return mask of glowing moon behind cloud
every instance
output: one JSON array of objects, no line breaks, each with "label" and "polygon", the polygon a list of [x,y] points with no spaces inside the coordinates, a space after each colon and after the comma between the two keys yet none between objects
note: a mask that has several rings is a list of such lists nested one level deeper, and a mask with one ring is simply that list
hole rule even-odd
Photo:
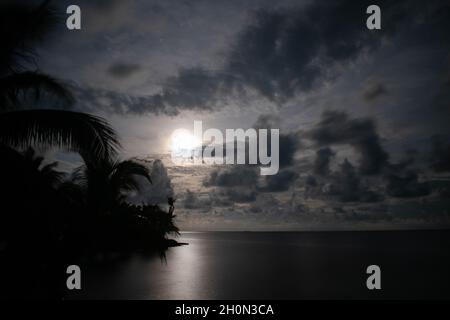
[{"label": "glowing moon behind cloud", "polygon": [[189,130],[183,129],[178,129],[172,134],[171,139],[171,150],[172,154],[175,154],[180,157],[185,158],[189,158],[193,156],[195,150],[201,146],[201,141],[193,135]]}]

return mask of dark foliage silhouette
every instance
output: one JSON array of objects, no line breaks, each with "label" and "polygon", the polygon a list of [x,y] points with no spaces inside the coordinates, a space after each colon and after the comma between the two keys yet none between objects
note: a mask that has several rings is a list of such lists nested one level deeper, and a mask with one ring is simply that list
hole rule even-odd
[{"label": "dark foliage silhouette", "polygon": [[[78,152],[89,161],[93,161],[114,156],[119,145],[114,130],[103,120],[94,116],[80,113],[58,110],[43,110],[34,108],[38,102],[44,100],[56,100],[58,105],[65,104],[71,104],[74,100],[71,93],[57,80],[38,71],[29,71],[26,67],[36,67],[36,53],[34,49],[35,45],[45,39],[57,20],[57,16],[51,6],[49,1],[44,1],[41,5],[35,8],[12,3],[2,4],[0,10],[0,36],[2,43],[0,53],[0,143],[17,148],[21,148],[32,145],[54,146],[72,151]],[[52,97],[57,99],[48,99]]]},{"label": "dark foliage silhouette", "polygon": [[151,184],[150,172],[146,166],[131,160],[119,161],[104,160],[96,163],[88,163],[77,169],[74,174],[73,178],[73,182],[83,188],[87,196],[89,203],[95,211],[107,214],[116,206],[120,204],[124,199],[124,195],[126,192],[139,190],[139,185],[134,176],[143,176]]},{"label": "dark foliage silhouette", "polygon": [[[120,146],[115,132],[105,120],[89,114],[59,110],[61,106],[73,103],[74,99],[63,83],[37,70],[35,47],[51,30],[57,18],[48,0],[36,7],[24,6],[12,2],[0,4],[0,207],[0,298],[63,298],[65,286],[65,268],[74,261],[81,258],[85,261],[103,254],[127,254],[138,251],[155,252],[163,256],[165,249],[177,243],[165,238],[170,234],[178,234],[178,229],[174,224],[174,200],[169,200],[170,211],[166,212],[156,205],[146,204],[138,207],[125,203],[127,192],[139,190],[139,185],[135,178],[142,175],[151,184],[150,173],[147,166],[130,160],[120,161],[116,157]],[[37,155],[34,148],[44,149],[51,148],[79,153],[85,164],[70,174],[59,172],[57,162],[47,163],[42,156]],[[33,277],[26,277],[29,271],[33,269]]]}]

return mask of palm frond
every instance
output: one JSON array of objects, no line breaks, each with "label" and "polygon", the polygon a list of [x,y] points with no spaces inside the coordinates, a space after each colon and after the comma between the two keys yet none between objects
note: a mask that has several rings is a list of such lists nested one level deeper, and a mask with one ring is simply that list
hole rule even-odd
[{"label": "palm frond", "polygon": [[136,175],[141,176],[145,178],[151,183],[152,181],[151,182],[150,172],[148,167],[142,164],[136,162],[132,160],[127,160],[116,163],[113,170],[114,170],[113,175],[120,177],[124,177],[132,175]]},{"label": "palm frond", "polygon": [[44,159],[42,156],[36,156],[36,152],[35,151],[32,147],[29,147],[22,153],[26,162],[30,164],[30,166],[37,170],[40,168]]},{"label": "palm frond", "polygon": [[46,173],[52,171],[54,171],[57,167],[58,166],[58,162],[56,161],[54,162],[53,162],[43,166],[40,170],[41,172]]},{"label": "palm frond", "polygon": [[25,148],[31,145],[36,146],[52,146],[79,153],[88,162],[94,162],[112,157],[117,151],[119,144],[114,130],[101,118],[87,114],[68,111],[54,110],[28,110],[24,111],[16,111],[0,113],[0,143],[15,147]]},{"label": "palm frond", "polygon": [[34,102],[38,102],[44,94],[53,96],[67,107],[73,104],[75,100],[70,91],[58,80],[48,75],[37,72],[29,71],[25,72],[11,74],[0,79],[0,108],[7,109],[7,108],[14,109],[19,107],[21,100],[26,102],[29,98],[34,99]]},{"label": "palm frond", "polygon": [[82,165],[74,170],[71,175],[70,180],[71,184],[76,186],[85,191],[89,190],[88,189],[89,183],[89,179],[87,173],[87,169],[86,165]]},{"label": "palm frond", "polygon": [[40,170],[40,172],[42,176],[47,182],[50,185],[54,187],[57,185],[61,184],[66,176],[67,175],[63,172],[57,171],[55,170],[58,165],[58,162],[54,162],[43,166]]},{"label": "palm frond", "polygon": [[127,161],[118,162],[114,164],[112,169],[111,176],[111,183],[114,187],[114,189],[124,191],[139,190],[141,184],[136,180],[136,176],[141,176],[151,183],[151,179],[149,170],[147,166],[143,165],[131,160],[125,160]]}]

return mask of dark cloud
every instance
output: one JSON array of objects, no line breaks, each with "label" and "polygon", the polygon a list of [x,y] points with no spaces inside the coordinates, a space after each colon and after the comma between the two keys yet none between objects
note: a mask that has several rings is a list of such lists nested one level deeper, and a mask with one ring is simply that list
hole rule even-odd
[{"label": "dark cloud", "polygon": [[279,141],[279,152],[280,168],[282,168],[293,165],[295,159],[295,155],[299,148],[300,144],[299,138],[297,133],[291,133],[289,134],[280,134]]},{"label": "dark cloud", "polygon": [[310,187],[316,187],[318,184],[317,179],[312,175],[308,175],[305,180],[305,184],[307,188]]},{"label": "dark cloud", "polygon": [[256,187],[258,182],[259,176],[259,172],[257,167],[244,165],[236,165],[231,168],[215,170],[211,173],[209,177],[204,183],[205,186],[232,187]]},{"label": "dark cloud", "polygon": [[377,190],[372,190],[371,184],[364,179],[360,175],[353,165],[346,159],[339,167],[337,171],[331,172],[326,176],[307,176],[304,182],[306,187],[305,196],[312,198],[321,198],[329,201],[350,202],[360,202],[364,203],[371,202],[377,202],[383,199],[382,194]]},{"label": "dark cloud", "polygon": [[[280,133],[279,140],[279,158],[280,162],[279,164],[281,168],[292,166],[294,163],[296,153],[301,146],[301,141],[299,132],[290,132],[288,133]],[[258,129],[280,129],[280,119],[277,115],[269,114],[264,114],[259,116],[256,122],[254,123],[253,128]],[[268,136],[268,147],[270,151],[271,141]]]},{"label": "dark cloud", "polygon": [[169,78],[164,84],[162,92],[154,96],[157,101],[164,105],[179,109],[200,110],[202,109],[211,110],[215,109],[217,102],[225,103],[226,98],[223,94],[225,91],[228,95],[232,95],[229,89],[229,77],[225,75],[220,75],[216,73],[199,68],[182,69],[177,76]]},{"label": "dark cloud", "polygon": [[287,169],[279,172],[275,175],[266,177],[266,186],[262,188],[263,191],[270,192],[280,192],[287,191],[291,187],[298,177],[298,173],[292,170]]},{"label": "dark cloud", "polygon": [[346,159],[341,165],[340,171],[337,172],[333,177],[333,182],[329,184],[325,192],[328,195],[337,196],[341,202],[352,202],[356,201],[365,202],[374,202],[380,200],[380,196],[376,193],[369,190],[367,186],[363,185],[360,178],[353,165]]},{"label": "dark cloud", "polygon": [[382,96],[388,93],[388,91],[386,87],[383,83],[379,82],[369,82],[364,89],[363,96],[366,101],[373,101]]},{"label": "dark cloud", "polygon": [[436,172],[450,172],[450,148],[449,137],[444,136],[440,135],[436,135],[431,138],[432,145],[431,162],[431,168]]},{"label": "dark cloud", "polygon": [[214,199],[214,205],[220,205],[225,202],[229,206],[235,203],[246,203],[255,201],[258,193],[259,173],[258,167],[246,165],[236,165],[230,168],[223,168],[212,171],[203,183],[207,187],[215,187],[217,188],[209,193]]},{"label": "dark cloud", "polygon": [[218,187],[217,191],[218,195],[224,196],[230,201],[239,203],[240,202],[252,202],[256,200],[258,194],[268,192],[283,192],[289,190],[290,187],[293,186],[299,174],[293,170],[289,169],[282,170],[275,175],[265,177],[263,186],[260,182],[259,169],[257,166],[243,165],[238,165],[231,168],[225,168],[212,171],[204,182],[204,186],[209,187]]},{"label": "dark cloud", "polygon": [[162,103],[158,96],[146,95],[141,96],[128,94],[110,90],[80,86],[76,84],[72,84],[70,87],[73,93],[76,98],[77,102],[74,106],[77,110],[94,113],[103,112],[118,114],[122,115],[127,114],[136,114],[140,115],[152,113],[157,115],[161,114],[172,115],[176,115],[179,111],[174,108],[168,107]]},{"label": "dark cloud", "polygon": [[[150,95],[138,95],[123,93],[115,91],[80,86],[72,83],[71,88],[78,102],[76,107],[85,111],[106,111],[110,113],[127,114],[163,114],[174,116],[183,110],[212,111],[217,110],[225,105],[227,100],[232,100],[233,96],[232,91],[226,90],[226,77],[220,78],[213,74],[200,68],[181,70],[178,76],[167,79],[164,83],[161,93]],[[115,70],[116,73],[120,73],[123,78],[125,75],[125,70]],[[226,91],[228,95],[222,93]]]},{"label": "dark cloud", "polygon": [[354,119],[350,119],[347,113],[336,111],[327,111],[323,113],[322,118],[318,125],[310,132],[310,136],[319,146],[340,145],[346,144],[352,146],[358,153],[360,157],[359,169],[362,174],[371,175],[380,173],[384,166],[388,164],[388,155],[381,145],[380,138],[377,132],[375,124],[373,120],[368,118]]},{"label": "dark cloud", "polygon": [[197,194],[187,189],[186,194],[184,200],[183,199],[184,208],[191,210],[199,209],[200,210],[204,210],[208,211],[212,206],[212,202],[208,199],[200,199]]},{"label": "dark cloud", "polygon": [[[365,11],[370,2],[362,1],[357,3],[347,0],[342,0],[329,3],[314,2],[300,8],[295,8],[272,10],[260,10],[253,13],[251,20],[238,35],[225,59],[222,68],[210,70],[201,67],[181,69],[178,74],[164,82],[160,92],[150,96],[130,98],[132,100],[145,100],[145,104],[127,104],[127,112],[140,114],[160,112],[172,114],[177,113],[181,110],[213,110],[225,106],[228,101],[245,94],[250,90],[275,103],[281,103],[301,92],[307,92],[325,80],[332,80],[338,73],[334,67],[346,64],[354,60],[361,54],[377,47],[383,38],[393,33],[397,24],[403,21],[405,3],[400,5],[389,1],[383,2],[383,22],[390,28],[384,28],[376,33],[368,31],[364,24]],[[126,77],[135,69],[119,65],[111,70],[115,76]]]},{"label": "dark cloud", "polygon": [[426,196],[431,193],[431,189],[430,185],[426,182],[419,182],[417,173],[411,170],[407,170],[407,171],[399,173],[392,173],[387,176],[387,181],[386,193],[390,196],[400,198],[413,198],[417,197]]},{"label": "dark cloud", "polygon": [[354,59],[363,52],[377,47],[381,39],[394,31],[396,24],[401,22],[404,15],[402,6],[392,2],[383,2],[383,23],[390,26],[377,33],[367,32],[364,23],[364,14],[369,3],[365,1],[333,1],[332,3],[314,2],[300,9],[295,9],[271,11],[262,10],[255,13],[252,23],[242,31],[234,47],[229,60],[228,70],[242,82],[258,91],[263,95],[273,101],[282,101],[293,96],[299,91],[309,91],[315,84],[333,76],[330,69],[338,64],[344,64]]},{"label": "dark cloud", "polygon": [[280,118],[278,115],[270,114],[261,114],[256,121],[253,126],[254,129],[279,129],[280,127]]},{"label": "dark cloud", "polygon": [[330,163],[331,159],[335,156],[335,152],[330,148],[329,147],[325,147],[325,148],[320,149],[316,152],[316,156],[314,164],[314,168],[313,170],[314,174],[325,176],[330,174]]},{"label": "dark cloud", "polygon": [[152,181],[151,185],[145,178],[140,177],[136,177],[140,183],[140,191],[129,195],[128,200],[132,203],[139,205],[143,203],[150,204],[166,204],[168,198],[174,196],[174,192],[171,180],[169,176],[166,168],[161,160],[155,160],[151,165],[151,177]]},{"label": "dark cloud", "polygon": [[185,198],[183,202],[184,202],[184,207],[187,209],[194,209],[203,208],[203,206],[200,202],[196,194],[193,192],[189,190],[187,190]]},{"label": "dark cloud", "polygon": [[110,75],[116,78],[121,79],[127,78],[132,75],[140,71],[142,67],[138,64],[122,63],[115,63],[110,66],[107,71]]},{"label": "dark cloud", "polygon": [[249,189],[245,187],[244,188],[240,187],[236,187],[238,188],[229,188],[225,190],[225,195],[227,196],[228,200],[238,203],[246,203],[255,201],[257,196],[257,192],[255,190]]}]

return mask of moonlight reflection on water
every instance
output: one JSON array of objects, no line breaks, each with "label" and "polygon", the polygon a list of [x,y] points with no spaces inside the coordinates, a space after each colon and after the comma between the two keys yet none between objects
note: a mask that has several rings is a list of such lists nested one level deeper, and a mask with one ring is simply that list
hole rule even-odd
[{"label": "moonlight reflection on water", "polygon": [[[85,279],[83,290],[68,298],[159,299],[271,299],[353,298],[414,298],[449,297],[450,279],[448,272],[450,265],[450,231],[372,231],[368,232],[205,232],[183,233],[178,241],[189,242],[188,246],[171,248],[167,253],[167,263],[156,257],[133,257],[114,266],[109,265],[98,268],[82,268]],[[381,265],[383,290],[375,293],[366,289],[366,267],[373,264]]]}]

